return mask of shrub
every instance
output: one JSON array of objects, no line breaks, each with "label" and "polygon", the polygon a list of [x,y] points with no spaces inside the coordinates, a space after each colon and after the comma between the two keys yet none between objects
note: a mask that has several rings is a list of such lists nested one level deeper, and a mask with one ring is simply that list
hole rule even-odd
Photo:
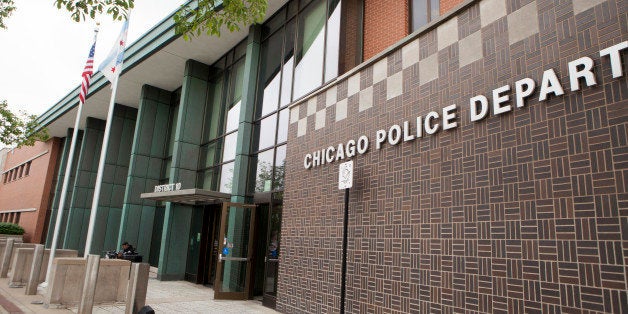
[{"label": "shrub", "polygon": [[22,235],[25,233],[24,229],[20,226],[16,224],[4,222],[0,222],[0,234],[18,235]]}]

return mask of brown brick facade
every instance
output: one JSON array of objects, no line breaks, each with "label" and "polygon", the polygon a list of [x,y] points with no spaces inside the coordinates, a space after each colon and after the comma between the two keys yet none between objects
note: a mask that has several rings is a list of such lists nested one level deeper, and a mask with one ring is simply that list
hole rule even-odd
[{"label": "brown brick facade", "polygon": [[[278,292],[278,310],[290,313],[338,313],[340,300],[343,218],[343,192],[337,189],[339,161],[305,169],[303,156],[365,135],[369,137],[369,151],[353,158],[355,165],[354,185],[350,192],[347,288],[347,313],[432,312],[512,313],[534,312],[628,312],[628,75],[628,48],[619,52],[623,76],[613,79],[609,57],[600,57],[600,50],[628,41],[628,7],[624,1],[485,0],[468,2],[456,14],[391,52],[292,108],[289,135]],[[456,127],[445,131],[441,115],[439,132],[395,145],[384,143],[380,150],[375,147],[377,131],[408,122],[413,131],[418,118],[456,103]],[[484,94],[492,107],[493,91],[508,84],[511,111],[478,121],[470,121],[469,98]],[[589,86],[580,78],[580,91],[571,89],[568,62],[590,56],[597,85]],[[544,71],[553,69],[565,94],[549,94],[548,100],[539,100]],[[531,77],[537,86],[522,108],[515,107],[515,81]]]},{"label": "brown brick facade", "polygon": [[[60,141],[57,137],[44,142],[37,142],[31,147],[24,146],[9,152],[2,172],[13,169],[18,174],[14,180],[10,179],[4,182],[4,175],[0,176],[0,215],[7,216],[5,221],[9,221],[12,216],[16,220],[16,213],[6,214],[15,210],[36,209],[33,211],[27,211],[19,213],[19,225],[25,229],[24,242],[41,243],[45,240],[44,231],[46,227],[46,213],[50,206],[51,194],[58,156],[60,148]],[[30,165],[25,165],[26,161],[30,161]],[[28,175],[26,169],[28,167]]]},{"label": "brown brick facade", "polygon": [[409,30],[409,19],[408,0],[392,0],[388,1],[364,0],[364,39],[363,48],[364,60],[368,59],[395,43],[407,35]]},{"label": "brown brick facade", "polygon": [[456,6],[465,1],[462,0],[440,0],[440,14],[442,15],[448,12]]}]

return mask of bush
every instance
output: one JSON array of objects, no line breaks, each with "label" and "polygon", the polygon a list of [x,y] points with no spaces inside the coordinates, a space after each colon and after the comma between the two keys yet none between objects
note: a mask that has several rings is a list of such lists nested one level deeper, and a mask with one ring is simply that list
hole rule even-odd
[{"label": "bush", "polygon": [[16,224],[4,222],[0,222],[0,234],[18,235],[22,235],[25,233],[24,229],[20,226]]}]

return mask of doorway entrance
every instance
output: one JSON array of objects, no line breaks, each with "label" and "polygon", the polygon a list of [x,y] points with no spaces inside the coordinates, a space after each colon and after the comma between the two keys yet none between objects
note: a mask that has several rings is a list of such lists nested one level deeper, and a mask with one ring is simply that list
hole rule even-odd
[{"label": "doorway entrance", "polygon": [[219,236],[219,248],[214,288],[214,299],[245,300],[249,298],[250,292],[253,252],[253,238],[256,214],[256,205],[226,202],[222,206],[221,220]]}]

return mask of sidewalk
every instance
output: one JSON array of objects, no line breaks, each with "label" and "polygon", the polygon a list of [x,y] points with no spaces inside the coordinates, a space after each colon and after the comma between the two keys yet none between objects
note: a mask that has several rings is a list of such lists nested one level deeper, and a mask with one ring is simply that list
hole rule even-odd
[{"label": "sidewalk", "polygon": [[[262,305],[260,301],[253,300],[243,301],[213,300],[214,291],[210,288],[200,285],[193,284],[185,281],[158,281],[152,272],[148,284],[146,305],[151,306],[156,313],[255,313],[268,314],[277,312]],[[43,300],[42,295],[28,296],[24,295],[25,288],[8,288],[8,278],[0,278],[0,313],[24,313],[65,314],[77,312],[77,308],[65,309],[45,309],[42,304],[33,304],[30,302]],[[93,307],[93,314],[124,313],[124,304],[112,304]]]}]

